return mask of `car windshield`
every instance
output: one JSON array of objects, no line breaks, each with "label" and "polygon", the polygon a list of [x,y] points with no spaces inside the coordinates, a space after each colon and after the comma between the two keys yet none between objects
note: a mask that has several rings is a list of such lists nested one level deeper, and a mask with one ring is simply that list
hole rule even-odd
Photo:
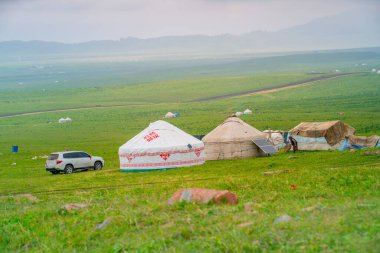
[{"label": "car windshield", "polygon": [[60,155],[56,154],[51,154],[48,156],[48,160],[54,160],[58,159],[58,156]]}]

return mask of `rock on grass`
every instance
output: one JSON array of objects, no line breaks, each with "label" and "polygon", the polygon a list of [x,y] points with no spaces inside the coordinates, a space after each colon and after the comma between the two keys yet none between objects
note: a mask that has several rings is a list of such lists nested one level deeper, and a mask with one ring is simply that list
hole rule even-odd
[{"label": "rock on grass", "polygon": [[264,175],[272,175],[284,173],[288,173],[290,171],[288,170],[278,170],[274,171],[269,171],[261,173]]},{"label": "rock on grass", "polygon": [[248,202],[244,204],[244,211],[248,214],[257,214],[257,211],[254,210],[255,203],[251,202]]},{"label": "rock on grass", "polygon": [[316,205],[314,206],[312,206],[301,209],[302,212],[309,212],[314,210],[318,208],[318,206]]},{"label": "rock on grass", "polygon": [[111,222],[111,218],[110,217],[106,219],[103,221],[103,222],[96,225],[95,228],[96,229],[98,230],[106,228]]},{"label": "rock on grass", "polygon": [[289,222],[293,220],[293,218],[287,214],[286,214],[279,216],[274,222],[274,224],[285,223]]},{"label": "rock on grass", "polygon": [[84,203],[72,203],[68,204],[65,204],[63,207],[63,209],[68,210],[66,211],[73,210],[74,210],[86,208],[90,206],[90,204]]},{"label": "rock on grass", "polygon": [[226,204],[235,205],[238,203],[238,199],[236,195],[230,191],[224,190],[205,189],[197,188],[187,188],[189,189],[184,189],[176,191],[169,200],[167,204],[172,204],[178,202],[194,202],[202,204],[212,203],[221,204]]},{"label": "rock on grass", "polygon": [[368,151],[362,154],[367,156],[374,155],[380,155],[380,150],[375,150],[377,151]]},{"label": "rock on grass", "polygon": [[243,228],[248,227],[253,225],[253,222],[244,222],[246,223],[242,223],[238,225],[239,228]]}]

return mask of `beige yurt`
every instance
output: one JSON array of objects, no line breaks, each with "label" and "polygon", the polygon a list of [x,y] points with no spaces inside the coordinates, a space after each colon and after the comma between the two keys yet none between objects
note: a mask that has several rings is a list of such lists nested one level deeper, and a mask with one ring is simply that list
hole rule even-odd
[{"label": "beige yurt", "polygon": [[206,160],[214,160],[231,159],[251,157],[262,156],[267,156],[252,140],[266,139],[265,134],[236,117],[229,117],[222,123],[205,136],[202,140],[205,146]]}]

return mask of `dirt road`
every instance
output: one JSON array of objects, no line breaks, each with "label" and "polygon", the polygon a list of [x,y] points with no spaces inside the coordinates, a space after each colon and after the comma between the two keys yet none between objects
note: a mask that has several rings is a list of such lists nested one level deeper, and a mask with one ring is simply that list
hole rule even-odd
[{"label": "dirt road", "polygon": [[280,85],[273,86],[251,90],[234,93],[227,94],[223,95],[215,96],[199,99],[197,99],[190,102],[203,102],[215,100],[220,99],[236,97],[248,95],[251,95],[263,93],[276,92],[276,91],[288,88],[294,88],[299,86],[303,86],[314,82],[330,79],[339,77],[344,76],[356,74],[361,73],[359,72],[356,72],[352,73],[341,73],[324,76],[320,76],[300,81],[293,82]]},{"label": "dirt road", "polygon": [[[288,83],[280,85],[273,86],[240,92],[227,94],[223,95],[209,97],[190,101],[191,102],[202,102],[235,97],[249,95],[259,94],[279,91],[280,90],[302,86],[313,83],[314,82],[350,75],[362,73],[363,72],[355,72],[353,73],[343,73],[333,74],[325,76],[320,76],[300,81]],[[6,118],[22,116],[34,115],[53,112],[77,111],[78,110],[88,110],[105,108],[109,108],[126,107],[138,105],[145,105],[143,104],[130,104],[126,105],[119,105],[99,106],[87,107],[69,108],[53,109],[49,109],[38,111],[17,113],[1,114],[0,118]]]}]

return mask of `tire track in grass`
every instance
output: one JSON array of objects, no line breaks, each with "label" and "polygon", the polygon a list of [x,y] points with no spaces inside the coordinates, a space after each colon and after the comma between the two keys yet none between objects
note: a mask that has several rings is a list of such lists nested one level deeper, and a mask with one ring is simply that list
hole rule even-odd
[{"label": "tire track in grass", "polygon": [[[223,177],[218,177],[198,178],[186,180],[160,181],[145,182],[137,183],[133,183],[118,185],[95,186],[91,187],[69,188],[52,190],[28,192],[21,192],[5,194],[0,194],[0,199],[2,198],[15,197],[30,194],[34,194],[38,195],[39,194],[43,195],[52,194],[64,194],[77,191],[105,190],[118,189],[123,187],[144,186],[160,185],[164,185],[193,182],[213,180],[226,178],[231,179],[245,179],[246,177],[244,173],[243,175],[227,176]],[[333,166],[333,168],[318,168],[324,170],[335,170],[341,168],[347,169],[351,169],[359,166],[361,167],[376,166],[380,166],[380,163],[373,163],[369,164],[359,164],[348,166]]]},{"label": "tire track in grass", "polygon": [[49,190],[43,191],[38,191],[23,193],[13,193],[0,195],[0,198],[5,198],[9,197],[20,196],[28,194],[48,194],[52,193],[57,194],[63,194],[75,191],[79,191],[100,190],[117,189],[122,187],[141,186],[148,185],[146,186],[155,185],[165,185],[177,183],[204,181],[218,179],[218,177],[210,177],[208,178],[199,178],[187,180],[164,181],[143,182],[141,183],[133,183],[118,185],[94,186],[92,187],[68,188],[64,189]]}]

